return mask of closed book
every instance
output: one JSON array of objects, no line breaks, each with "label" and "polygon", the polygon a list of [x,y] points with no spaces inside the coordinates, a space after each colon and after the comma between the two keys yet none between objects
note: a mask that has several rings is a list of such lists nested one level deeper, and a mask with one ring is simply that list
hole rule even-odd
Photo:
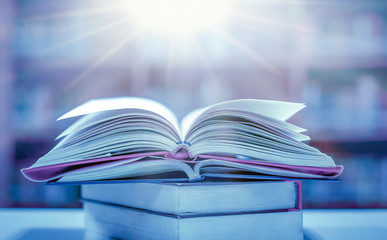
[{"label": "closed book", "polygon": [[268,240],[272,239],[291,240],[296,240],[303,239],[302,224],[302,211],[257,212],[253,213],[245,213],[187,216],[182,216],[171,214],[163,214],[120,206],[93,202],[85,201],[84,206],[86,218],[86,230],[91,233],[95,233],[99,236],[105,236],[110,238],[119,239],[165,240],[216,239],[222,240],[241,239],[263,239]]},{"label": "closed book", "polygon": [[252,182],[208,182],[186,183],[126,183],[86,184],[82,185],[82,199],[84,200],[145,210],[158,213],[167,214],[172,214],[182,216],[191,216],[205,214],[243,213],[247,212],[300,210],[301,206],[301,183],[298,181],[254,181]]}]

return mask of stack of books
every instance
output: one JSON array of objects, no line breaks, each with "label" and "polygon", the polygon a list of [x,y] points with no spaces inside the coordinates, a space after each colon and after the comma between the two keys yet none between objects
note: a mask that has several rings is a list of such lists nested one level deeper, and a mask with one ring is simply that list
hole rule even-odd
[{"label": "stack of books", "polygon": [[169,239],[224,239],[287,239],[292,240],[303,239],[300,183],[296,181],[257,181],[255,182],[211,182],[189,183],[141,183],[87,184],[82,186],[82,196],[86,218],[87,235],[104,239],[114,238],[121,239]]},{"label": "stack of books", "polygon": [[22,173],[31,180],[58,184],[65,183],[82,184],[83,196],[89,232],[124,239],[195,239],[199,238],[220,239],[230,239],[234,238],[253,239],[259,237],[266,239],[302,239],[302,221],[300,193],[300,183],[290,180],[311,179],[330,179],[338,176],[344,168],[335,164],[331,157],[304,143],[310,138],[302,133],[306,130],[285,121],[306,106],[296,103],[246,99],[224,102],[191,112],[179,123],[173,113],[160,103],[147,99],[131,97],[92,100],[68,112],[61,119],[83,116],[57,137],[62,140],[49,152],[28,168],[22,169]]}]

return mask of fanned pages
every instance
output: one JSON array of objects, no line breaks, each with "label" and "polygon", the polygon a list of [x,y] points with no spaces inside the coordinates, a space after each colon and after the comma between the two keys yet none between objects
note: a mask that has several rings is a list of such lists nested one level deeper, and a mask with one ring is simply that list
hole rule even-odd
[{"label": "fanned pages", "polygon": [[263,100],[243,99],[224,102],[193,111],[185,116],[180,125],[171,110],[159,103],[148,99],[133,97],[113,98],[92,100],[72,110],[58,119],[83,116],[58,136],[59,142],[50,152],[40,158],[31,167],[21,170],[25,176],[34,181],[61,181],[66,182],[117,179],[170,179],[189,180],[199,180],[209,176],[213,177],[258,178],[272,177],[277,178],[330,178],[338,176],[342,170],[342,166],[336,166],[331,157],[304,143],[309,137],[302,133],[307,130],[285,121],[306,106],[304,104]]}]

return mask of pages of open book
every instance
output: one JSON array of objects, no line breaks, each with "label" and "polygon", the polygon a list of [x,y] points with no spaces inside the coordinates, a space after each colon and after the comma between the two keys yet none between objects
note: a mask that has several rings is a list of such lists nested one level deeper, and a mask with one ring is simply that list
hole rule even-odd
[{"label": "pages of open book", "polygon": [[[116,97],[114,98],[94,99],[87,102],[77,107],[57,119],[60,120],[80,116],[103,111],[123,109],[139,109],[149,111],[158,114],[163,117],[167,120],[179,131],[179,126],[178,121],[175,115],[172,111],[162,104],[158,102],[148,99],[136,97]],[[65,136],[74,129],[70,128],[60,135]],[[82,122],[78,123],[82,125]]]},{"label": "pages of open book", "polygon": [[[199,117],[207,113],[212,112],[219,110],[233,110],[251,112],[267,117],[275,119],[281,121],[285,121],[302,109],[306,106],[305,104],[270,100],[244,99],[239,99],[237,100],[233,100],[220,103],[207,107],[195,110],[189,113],[182,119],[181,124],[181,129],[182,139],[184,140],[190,128]],[[294,131],[299,132],[306,129],[302,129],[294,125]]]},{"label": "pages of open book", "polygon": [[102,180],[117,179],[122,179],[155,174],[162,174],[160,179],[168,179],[168,172],[179,171],[184,172],[187,176],[187,180],[193,181],[203,179],[202,175],[210,174],[213,177],[220,177],[228,175],[230,178],[234,173],[237,178],[243,178],[243,175],[239,172],[244,171],[250,174],[246,177],[250,177],[255,174],[256,179],[260,179],[261,174],[272,176],[278,176],[294,178],[304,178],[313,179],[330,178],[318,174],[314,174],[293,170],[265,166],[244,164],[213,159],[204,160],[197,162],[193,168],[183,161],[170,159],[166,160],[151,160],[141,161],[143,158],[137,158],[105,164],[98,166],[91,166],[87,168],[72,171],[62,176],[57,182],[78,182]]},{"label": "pages of open book", "polygon": [[145,176],[153,174],[166,173],[174,171],[180,171],[186,174],[188,179],[193,179],[197,177],[190,166],[183,162],[179,160],[157,160],[137,161],[143,158],[138,158],[134,159],[131,159],[114,163],[105,164],[102,166],[93,166],[86,169],[81,169],[73,171],[65,175],[58,180],[58,182],[74,182],[89,181],[98,180],[119,179],[143,176]]},{"label": "pages of open book", "polygon": [[286,177],[295,178],[320,179],[329,177],[324,176],[316,174],[312,174],[307,172],[303,172],[295,170],[294,171],[287,169],[256,165],[244,164],[239,163],[235,162],[224,161],[215,159],[209,159],[198,162],[194,167],[195,176],[210,173],[212,177],[219,176],[217,177],[222,177],[222,175],[231,175],[235,174],[236,178],[243,178],[243,174],[237,172],[244,171],[251,174],[258,174],[257,179],[259,179],[259,174],[263,174]]},{"label": "pages of open book", "polygon": [[[234,110],[253,112],[264,116],[282,121],[285,121],[305,107],[306,104],[267,100],[245,99],[234,100],[220,103],[207,107],[195,110],[187,114],[182,120],[180,126],[174,113],[161,103],[148,99],[136,97],[117,97],[115,98],[108,98],[91,100],[77,107],[57,119],[60,120],[89,114],[104,111],[123,109],[139,109],[153,112],[163,117],[171,123],[180,134],[182,139],[184,140],[186,134],[190,127],[199,116],[207,112],[225,109],[230,110],[236,109]],[[81,125],[93,116],[89,115],[74,124],[63,132],[58,138],[65,136]]]}]

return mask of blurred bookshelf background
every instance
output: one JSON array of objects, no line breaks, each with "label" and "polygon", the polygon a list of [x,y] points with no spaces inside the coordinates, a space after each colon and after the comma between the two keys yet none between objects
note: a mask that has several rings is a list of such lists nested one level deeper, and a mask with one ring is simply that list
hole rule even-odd
[{"label": "blurred bookshelf background", "polygon": [[236,13],[221,30],[206,30],[194,36],[166,36],[159,32],[146,32],[136,33],[130,21],[122,21],[123,15],[115,10],[121,1],[92,1],[2,0],[0,7],[0,207],[80,207],[78,186],[47,186],[41,183],[33,183],[24,178],[19,170],[30,165],[55,145],[54,138],[74,120],[54,121],[61,115],[72,108],[92,98],[123,96],[138,96],[152,98],[165,104],[181,117],[193,109],[222,101],[240,98],[254,98],[304,102],[309,106],[289,121],[308,129],[308,134],[312,140],[310,144],[333,157],[337,163],[345,166],[340,182],[306,181],[303,186],[304,208],[364,208],[387,207],[387,80],[387,2],[374,0],[302,1],[237,1],[234,6]]}]

